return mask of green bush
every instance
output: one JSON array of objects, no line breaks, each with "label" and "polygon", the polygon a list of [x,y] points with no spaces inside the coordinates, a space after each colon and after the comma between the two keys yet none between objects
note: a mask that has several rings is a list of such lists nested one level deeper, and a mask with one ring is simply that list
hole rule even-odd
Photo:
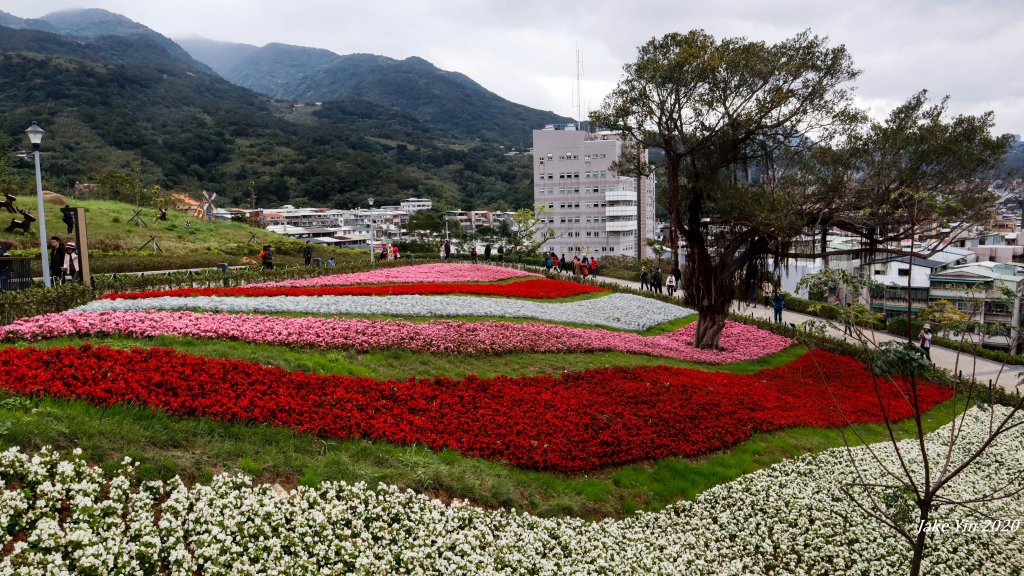
[{"label": "green bush", "polygon": [[933,345],[940,346],[960,351],[966,354],[977,356],[997,362],[1004,363],[1010,365],[1024,365],[1024,355],[1012,354],[999,350],[987,349],[968,341],[961,342],[959,339],[942,337],[937,336],[933,338]]}]

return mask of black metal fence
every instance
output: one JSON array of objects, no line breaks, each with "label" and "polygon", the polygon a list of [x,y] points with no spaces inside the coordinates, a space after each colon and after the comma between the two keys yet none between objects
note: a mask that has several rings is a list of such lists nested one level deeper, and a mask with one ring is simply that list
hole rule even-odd
[{"label": "black metal fence", "polygon": [[30,263],[34,259],[25,257],[18,257],[0,256],[0,291],[24,289],[32,285],[33,281],[30,271]]}]

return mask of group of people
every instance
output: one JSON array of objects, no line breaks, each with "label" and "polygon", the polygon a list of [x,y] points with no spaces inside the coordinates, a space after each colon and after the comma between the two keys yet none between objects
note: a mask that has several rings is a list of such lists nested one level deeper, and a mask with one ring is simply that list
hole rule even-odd
[{"label": "group of people", "polygon": [[[271,245],[264,245],[259,253],[258,257],[261,265],[261,270],[274,270],[274,253]],[[301,251],[303,261],[306,266],[312,265],[313,257],[313,246],[311,241],[307,240]],[[331,267],[335,267],[335,261],[332,255],[326,262],[324,266]],[[398,250],[396,245],[394,248],[394,258],[398,258]],[[381,261],[387,258],[383,255],[381,255]]]},{"label": "group of people", "polygon": [[585,277],[596,277],[599,269],[599,263],[596,256],[591,257],[587,255],[582,256],[576,255],[572,260],[568,260],[563,253],[560,258],[555,252],[549,252],[544,254],[544,265],[547,271],[551,271]]},{"label": "group of people", "polygon": [[400,258],[398,245],[397,247],[396,243],[391,245],[386,245],[381,248],[381,252],[379,254],[379,261],[385,261],[389,259],[389,257],[394,260],[396,260]]},{"label": "group of people", "polygon": [[640,290],[650,290],[657,294],[667,293],[668,296],[673,296],[677,289],[681,284],[681,270],[677,268],[668,273],[663,273],[660,266],[653,269],[653,271],[648,271],[646,266],[642,266],[640,276]]},{"label": "group of people", "polygon": [[[492,259],[492,245],[489,243],[485,245],[483,252],[483,257],[486,262],[490,262]],[[497,258],[499,262],[504,263],[506,250],[504,244],[500,244],[497,250]],[[479,253],[478,252],[475,243],[470,249],[470,257],[474,263],[478,262]]]},{"label": "group of people", "polygon": [[82,278],[78,250],[74,241],[63,242],[58,236],[52,236],[49,242],[49,272],[53,283],[63,283],[67,281],[81,282]]}]

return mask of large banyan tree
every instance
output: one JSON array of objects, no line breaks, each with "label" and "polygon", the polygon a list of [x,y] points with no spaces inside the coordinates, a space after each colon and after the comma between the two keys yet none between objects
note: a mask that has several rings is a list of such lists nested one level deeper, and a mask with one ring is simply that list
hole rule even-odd
[{"label": "large banyan tree", "polygon": [[[942,212],[945,219],[978,207],[988,186],[974,178],[980,169],[993,165],[1007,141],[990,137],[991,115],[942,121],[945,104],[927,109],[923,92],[895,111],[885,123],[870,122],[854,104],[850,84],[859,74],[844,46],[828,46],[828,39],[805,32],[775,44],[732,38],[716,39],[701,30],[686,34],[672,33],[642,45],[636,61],[626,65],[623,79],[591,119],[592,124],[622,131],[629,138],[663,152],[664,198],[673,230],[685,244],[686,258],[682,291],[698,312],[695,346],[717,349],[728,311],[739,290],[745,295],[763,280],[771,263],[779,264],[807,247],[793,240],[837,228],[865,238],[875,250],[884,251],[888,240],[906,237],[909,198],[946,199],[915,204],[915,208],[945,206],[944,210],[919,210],[914,217]],[[971,202],[957,202],[970,189]],[[677,247],[673,243],[673,260],[678,265]]]},{"label": "large banyan tree", "polygon": [[[647,146],[664,151],[665,193],[672,225],[686,245],[687,255],[682,290],[699,312],[695,345],[715,349],[736,291],[736,279],[742,272],[762,268],[768,256],[783,251],[787,240],[800,234],[805,219],[796,213],[778,183],[774,167],[806,149],[829,141],[859,119],[847,84],[859,74],[844,46],[829,47],[826,39],[805,32],[774,45],[733,37],[719,40],[700,30],[685,34],[671,33],[640,46],[638,60],[625,66],[625,76],[591,119],[594,123],[622,130]],[[746,274],[747,282],[754,282],[757,274]]]}]

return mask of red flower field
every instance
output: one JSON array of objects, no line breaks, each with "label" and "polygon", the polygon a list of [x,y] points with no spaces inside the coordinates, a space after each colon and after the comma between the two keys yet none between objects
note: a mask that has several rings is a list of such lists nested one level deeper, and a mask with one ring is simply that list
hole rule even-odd
[{"label": "red flower field", "polygon": [[531,279],[503,284],[459,283],[423,283],[391,284],[368,286],[329,286],[302,288],[296,287],[252,288],[189,288],[159,291],[148,291],[108,294],[99,299],[141,299],[167,296],[174,297],[209,296],[261,297],[274,296],[326,296],[349,295],[377,296],[400,295],[462,294],[544,299],[560,298],[605,291],[599,287],[552,279]]},{"label": "red flower field", "polygon": [[[249,362],[192,356],[161,348],[122,350],[87,345],[60,349],[8,348],[0,350],[0,388],[20,394],[83,399],[96,404],[137,403],[177,415],[210,417],[222,421],[267,423],[335,438],[363,438],[457,450],[467,455],[499,460],[521,467],[574,472],[670,456],[692,456],[726,448],[758,432],[793,426],[837,427],[844,423],[839,411],[851,422],[879,422],[882,418],[874,385],[864,366],[852,359],[815,350],[782,367],[745,375],[664,367],[607,368],[550,376],[449,379],[411,379],[401,382],[290,372]],[[899,385],[880,379],[877,386],[891,419],[904,419],[912,414]],[[917,390],[923,410],[950,398],[951,390],[924,382]]]}]

